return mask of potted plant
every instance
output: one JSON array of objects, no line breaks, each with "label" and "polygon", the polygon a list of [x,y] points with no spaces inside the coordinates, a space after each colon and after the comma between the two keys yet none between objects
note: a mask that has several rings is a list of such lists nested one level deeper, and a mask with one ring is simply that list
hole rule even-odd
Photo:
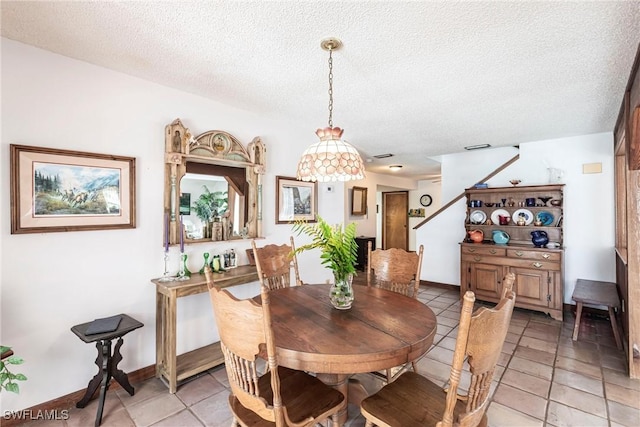
[{"label": "potted plant", "polygon": [[293,229],[298,235],[305,234],[312,238],[312,242],[298,247],[295,251],[296,254],[307,250],[318,248],[321,250],[321,264],[333,271],[334,279],[330,296],[334,307],[341,309],[346,309],[350,308],[354,298],[352,284],[353,276],[356,272],[355,268],[358,247],[355,240],[356,234],[356,223],[351,223],[344,227],[340,224],[330,225],[318,215],[318,223],[309,223],[303,220],[297,221],[293,224]]},{"label": "potted plant", "polygon": [[4,389],[11,392],[19,393],[19,385],[15,381],[23,381],[27,380],[26,376],[20,373],[14,374],[9,369],[9,365],[18,365],[23,363],[23,359],[14,355],[10,347],[0,346],[0,392]]},{"label": "potted plant", "polygon": [[219,191],[211,192],[205,184],[203,186],[204,191],[194,203],[192,207],[196,215],[202,221],[204,229],[203,237],[207,238],[211,236],[211,222],[218,220],[219,222],[219,217],[227,211],[228,207],[228,191]]}]

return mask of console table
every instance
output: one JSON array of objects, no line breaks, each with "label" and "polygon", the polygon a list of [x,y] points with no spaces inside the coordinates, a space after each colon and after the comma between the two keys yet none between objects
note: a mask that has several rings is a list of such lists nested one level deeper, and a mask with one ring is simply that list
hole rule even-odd
[{"label": "console table", "polygon": [[[189,280],[183,281],[161,282],[156,279],[150,280],[156,287],[156,377],[167,379],[170,393],[176,393],[178,382],[182,380],[224,363],[224,359],[218,342],[190,351],[181,355],[176,355],[177,319],[177,298],[208,292],[205,275],[194,273]],[[245,265],[214,274],[215,285],[222,288],[259,281],[256,266]]]}]

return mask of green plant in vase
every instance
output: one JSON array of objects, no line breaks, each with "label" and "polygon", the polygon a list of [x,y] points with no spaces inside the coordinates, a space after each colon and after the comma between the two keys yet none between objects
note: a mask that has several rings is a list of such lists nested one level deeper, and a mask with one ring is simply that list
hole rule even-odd
[{"label": "green plant in vase", "polygon": [[206,230],[203,234],[203,238],[211,237],[209,224],[223,214],[228,210],[228,191],[217,191],[211,192],[206,185],[202,185],[204,191],[192,205],[192,209],[196,215],[201,221]]},{"label": "green plant in vase", "polygon": [[296,254],[308,250],[319,248],[321,252],[321,264],[333,271],[334,279],[330,295],[332,304],[337,308],[342,309],[350,308],[354,298],[352,283],[353,277],[356,272],[355,268],[358,247],[355,240],[356,234],[356,223],[351,223],[344,227],[340,224],[331,225],[319,216],[317,223],[309,223],[303,220],[297,221],[293,224],[293,229],[298,235],[305,234],[312,238],[312,242],[298,247],[295,251]]}]

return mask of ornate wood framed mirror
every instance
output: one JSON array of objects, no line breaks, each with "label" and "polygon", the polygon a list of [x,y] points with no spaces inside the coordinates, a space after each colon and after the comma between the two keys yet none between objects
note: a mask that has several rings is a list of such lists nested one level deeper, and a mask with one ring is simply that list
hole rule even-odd
[{"label": "ornate wood framed mirror", "polygon": [[219,130],[206,131],[195,138],[178,118],[165,127],[165,185],[164,191],[165,233],[168,226],[168,244],[178,244],[182,235],[183,243],[208,242],[261,237],[262,199],[262,176],[265,170],[265,148],[258,136],[245,147],[232,134]]}]

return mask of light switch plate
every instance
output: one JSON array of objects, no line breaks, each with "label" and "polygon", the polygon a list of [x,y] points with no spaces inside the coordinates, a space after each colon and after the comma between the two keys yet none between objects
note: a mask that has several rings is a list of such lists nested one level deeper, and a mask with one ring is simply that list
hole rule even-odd
[{"label": "light switch plate", "polygon": [[589,174],[602,173],[602,163],[597,162],[599,163],[595,163],[583,164],[583,174]]}]

